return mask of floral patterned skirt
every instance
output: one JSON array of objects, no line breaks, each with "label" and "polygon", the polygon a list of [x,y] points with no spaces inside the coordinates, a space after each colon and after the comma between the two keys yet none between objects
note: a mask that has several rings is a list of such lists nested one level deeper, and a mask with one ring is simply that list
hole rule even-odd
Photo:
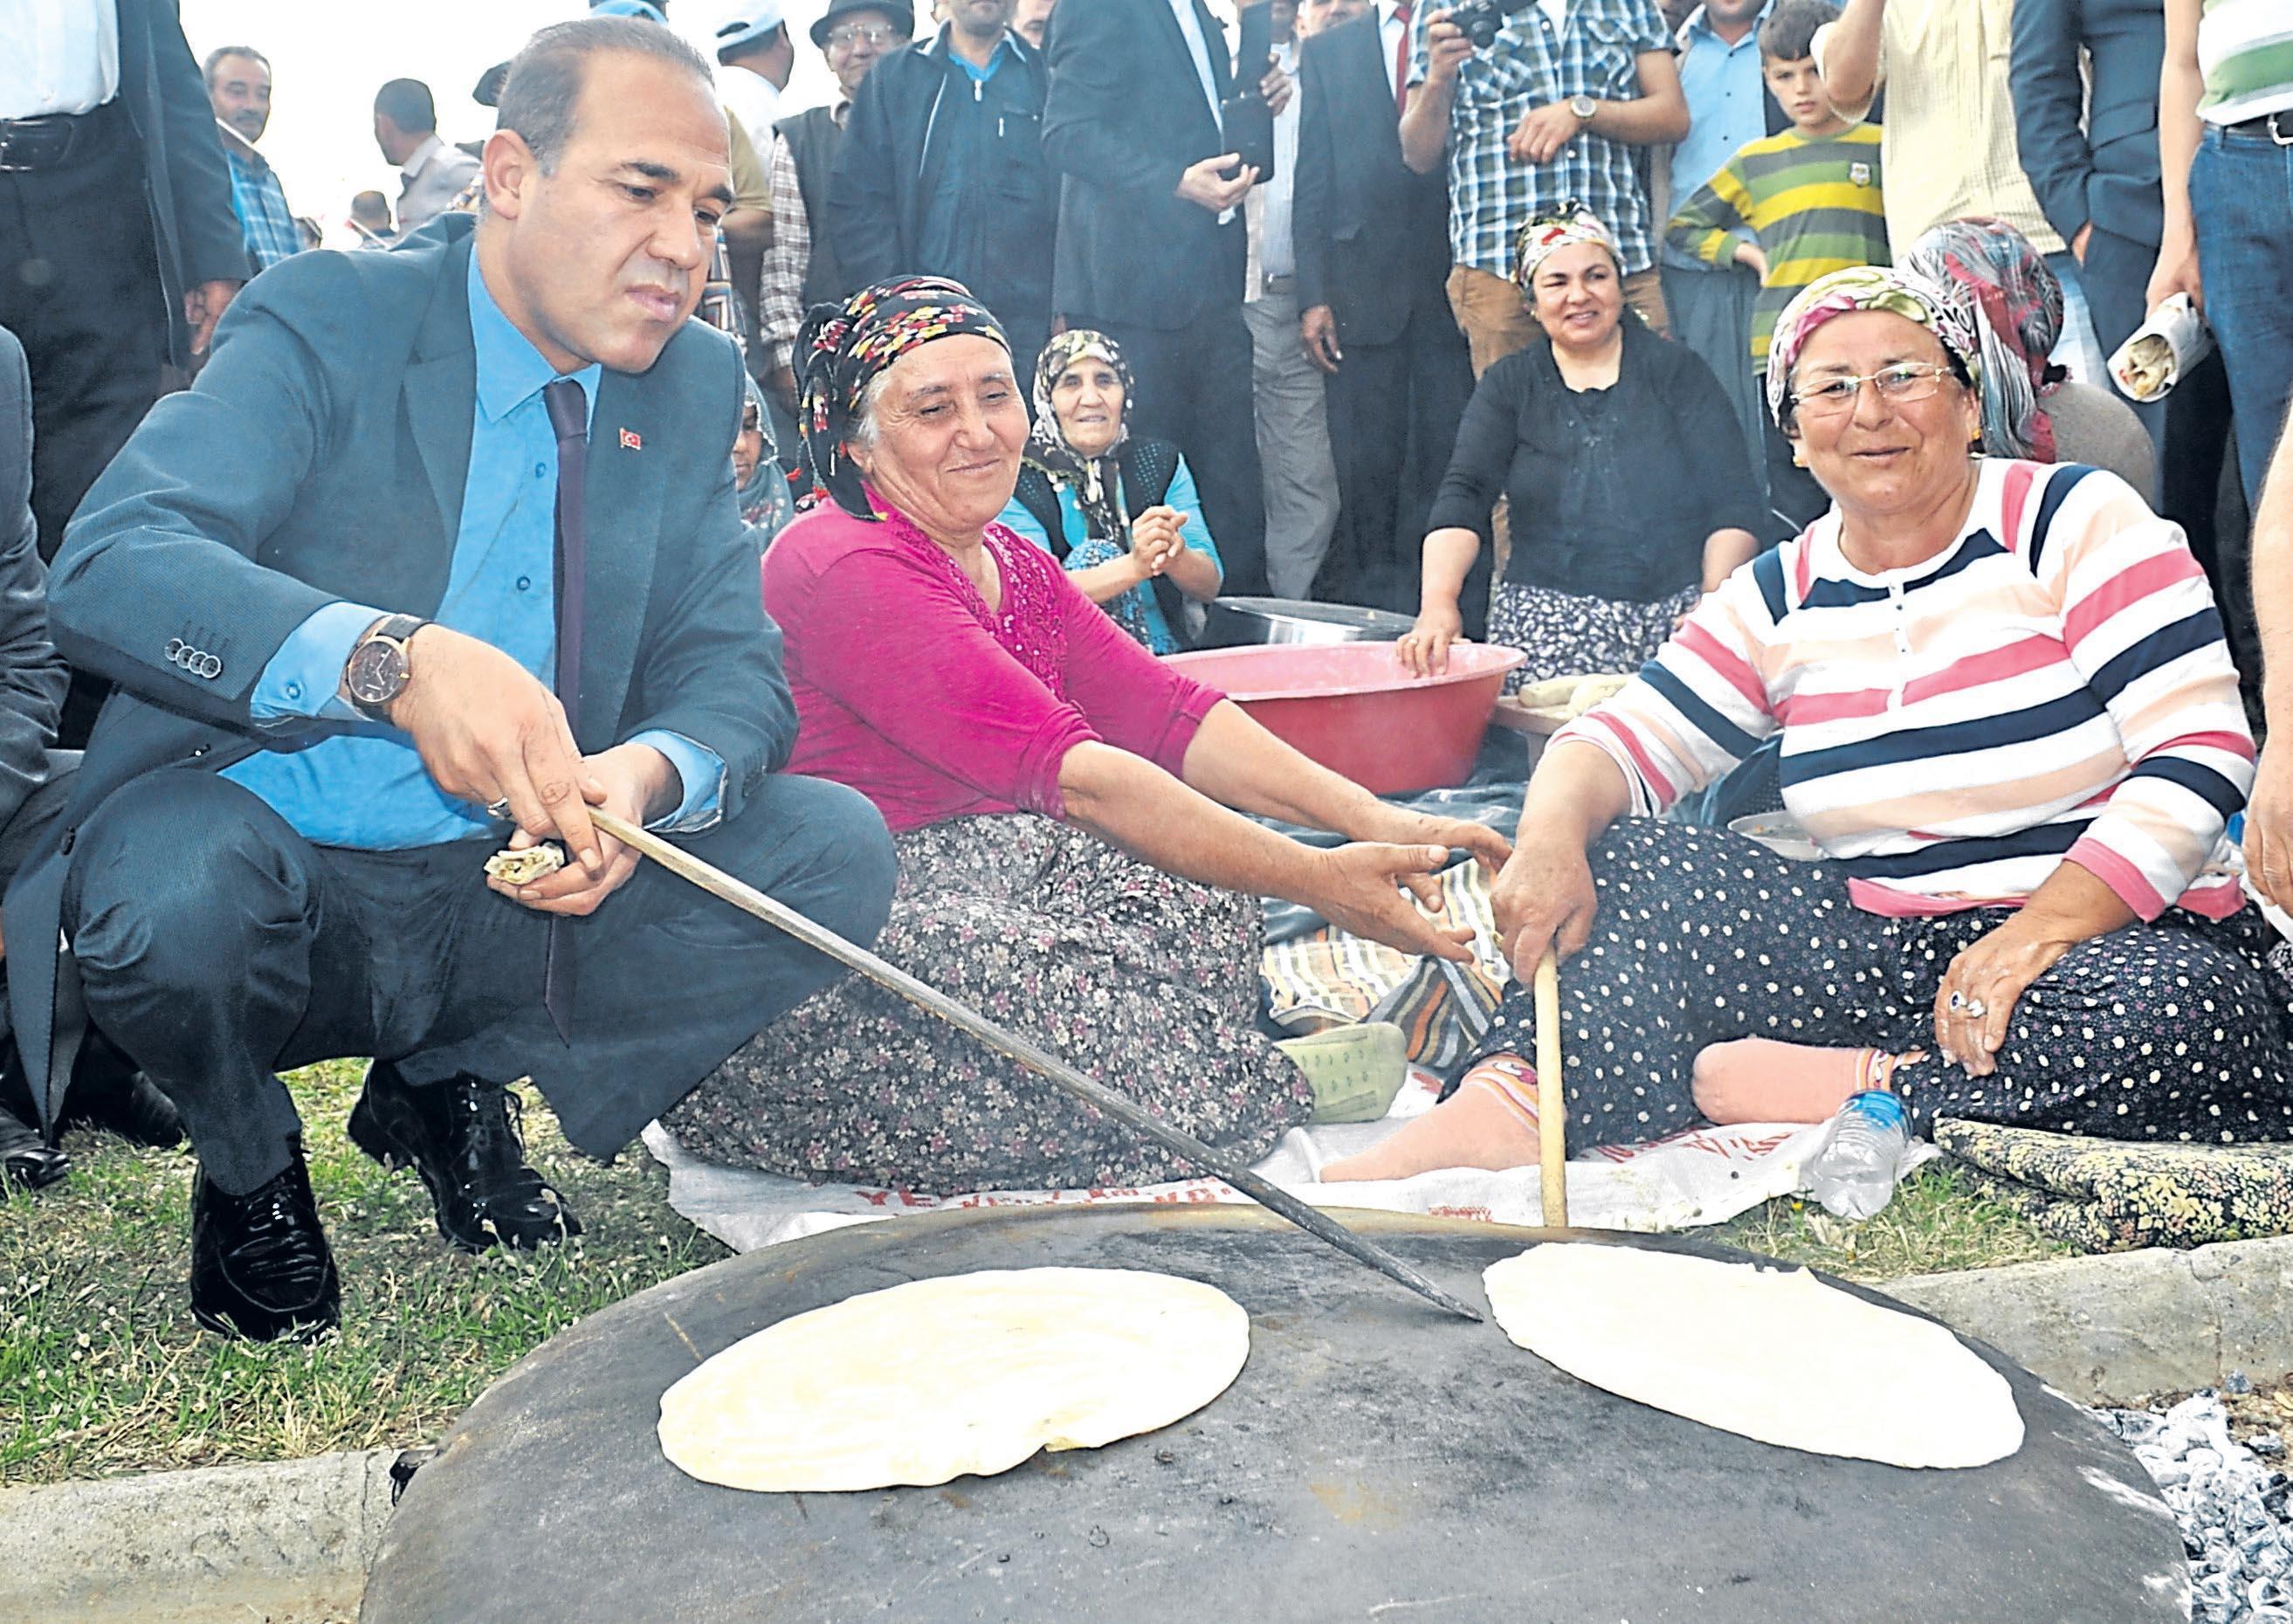
[{"label": "floral patterned skirt", "polygon": [[1493,586],[1487,631],[1489,643],[1523,650],[1527,663],[1508,675],[1503,691],[1511,694],[1524,684],[1561,676],[1613,673],[1635,674],[1670,639],[1676,619],[1696,605],[1702,594],[1697,583],[1654,602],[1638,602],[1568,594],[1552,588],[1499,581]]},{"label": "floral patterned skirt", "polygon": [[[1084,832],[1035,815],[960,818],[897,836],[900,887],[876,950],[891,962],[1065,1058],[1082,1071],[1211,1144],[1254,1160],[1312,1111],[1309,1085],[1257,1025],[1262,928],[1259,901],[1162,873]],[[752,1038],[661,1119],[687,1151],[709,1160],[801,1177],[944,1192],[999,1188],[1071,1188],[1165,1181],[1191,1172],[1172,1156],[877,984],[853,975],[814,996]]]}]

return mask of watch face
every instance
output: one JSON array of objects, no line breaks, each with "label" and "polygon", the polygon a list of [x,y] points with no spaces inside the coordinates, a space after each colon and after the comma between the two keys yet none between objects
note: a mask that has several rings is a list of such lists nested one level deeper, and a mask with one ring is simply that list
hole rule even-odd
[{"label": "watch face", "polygon": [[374,707],[386,705],[399,695],[407,683],[408,668],[401,646],[379,639],[371,639],[354,650],[346,672],[345,684],[353,701],[362,707]]}]

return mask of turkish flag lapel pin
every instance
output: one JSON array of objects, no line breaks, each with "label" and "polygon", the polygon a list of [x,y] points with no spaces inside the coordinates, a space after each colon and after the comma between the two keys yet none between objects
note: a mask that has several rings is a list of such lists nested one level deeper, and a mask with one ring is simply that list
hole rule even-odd
[{"label": "turkish flag lapel pin", "polygon": [[641,450],[643,442],[640,434],[625,427],[619,430],[619,442],[621,448],[632,450]]}]

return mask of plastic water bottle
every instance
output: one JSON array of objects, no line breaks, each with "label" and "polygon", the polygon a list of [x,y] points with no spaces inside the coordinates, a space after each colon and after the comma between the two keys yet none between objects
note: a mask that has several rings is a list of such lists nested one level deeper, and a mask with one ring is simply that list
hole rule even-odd
[{"label": "plastic water bottle", "polygon": [[1893,1195],[1898,1163],[1909,1138],[1908,1114],[1900,1100],[1885,1090],[1866,1090],[1852,1095],[1833,1120],[1825,1141],[1809,1166],[1809,1190],[1833,1216],[1856,1220],[1868,1219],[1883,1209]]}]

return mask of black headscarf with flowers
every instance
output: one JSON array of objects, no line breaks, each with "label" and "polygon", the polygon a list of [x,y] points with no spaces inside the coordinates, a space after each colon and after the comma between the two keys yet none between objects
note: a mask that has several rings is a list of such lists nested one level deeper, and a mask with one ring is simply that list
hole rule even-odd
[{"label": "black headscarf with flowers", "polygon": [[873,519],[859,471],[844,452],[869,385],[904,354],[935,340],[963,335],[987,336],[1009,351],[1009,339],[992,312],[962,285],[949,279],[920,276],[892,279],[863,288],[839,304],[820,304],[810,311],[798,340],[800,428],[813,479],[846,512],[858,518]]}]

